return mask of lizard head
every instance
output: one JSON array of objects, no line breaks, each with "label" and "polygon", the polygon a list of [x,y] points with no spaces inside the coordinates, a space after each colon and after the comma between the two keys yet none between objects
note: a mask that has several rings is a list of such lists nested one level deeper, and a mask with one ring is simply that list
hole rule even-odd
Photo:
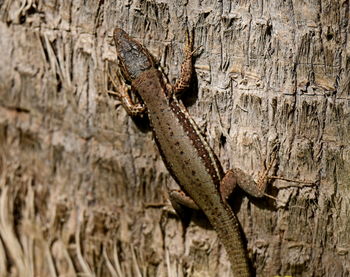
[{"label": "lizard head", "polygon": [[121,68],[122,73],[125,79],[130,82],[137,78],[143,72],[155,67],[155,63],[153,58],[146,48],[143,47],[140,43],[133,39],[123,30],[119,28],[115,28],[113,35],[116,47],[119,64]]}]

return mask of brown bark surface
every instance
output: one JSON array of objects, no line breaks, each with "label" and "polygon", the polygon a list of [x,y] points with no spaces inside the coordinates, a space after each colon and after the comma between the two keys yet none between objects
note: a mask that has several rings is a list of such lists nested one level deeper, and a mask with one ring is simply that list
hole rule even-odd
[{"label": "brown bark surface", "polygon": [[203,48],[195,63],[197,83],[185,99],[190,113],[200,127],[226,169],[238,167],[258,178],[263,163],[276,153],[276,161],[272,173],[278,176],[315,182],[313,186],[278,180],[271,183],[267,192],[279,200],[249,198],[238,190],[230,202],[240,221],[252,262],[258,277],[287,276],[349,276],[350,272],[350,72],[349,0],[203,1],[137,0],[106,1],[0,0],[0,276],[232,276],[226,254],[215,234],[198,214],[185,230],[167,200],[166,187],[177,187],[164,166],[152,139],[151,131],[146,120],[133,120],[127,116],[116,98],[109,93],[107,70],[117,61],[112,38],[113,27],[119,26],[145,45],[157,57],[172,83],[178,75],[186,27],[194,27],[195,45]]}]

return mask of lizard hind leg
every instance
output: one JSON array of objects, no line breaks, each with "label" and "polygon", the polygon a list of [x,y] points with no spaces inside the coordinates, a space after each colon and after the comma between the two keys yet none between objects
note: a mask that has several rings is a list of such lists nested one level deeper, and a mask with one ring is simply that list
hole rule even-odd
[{"label": "lizard hind leg", "polygon": [[251,176],[238,168],[234,168],[227,171],[220,184],[220,192],[223,199],[227,200],[234,190],[237,185],[243,190],[250,195],[254,197],[262,197],[265,195],[264,190],[265,192],[266,183],[260,183],[255,182]]},{"label": "lizard hind leg", "polygon": [[263,172],[259,176],[258,180],[256,181],[248,174],[238,168],[235,168],[227,171],[224,177],[221,182],[220,187],[221,194],[223,199],[227,199],[233,191],[236,185],[237,185],[247,193],[254,197],[260,198],[264,196],[268,197],[272,199],[277,200],[276,198],[266,193],[265,193],[268,182],[272,179],[277,179],[291,182],[295,182],[299,184],[304,184],[304,186],[311,186],[315,185],[315,182],[295,180],[282,177],[268,175],[275,161],[275,156],[274,156],[267,167],[265,166]]},{"label": "lizard hind leg", "polygon": [[184,206],[193,210],[200,210],[200,209],[194,201],[187,195],[182,191],[180,190],[173,190],[169,191],[169,197],[172,204],[175,210],[178,211],[176,207],[178,207],[178,205],[183,206]]},{"label": "lizard hind leg", "polygon": [[268,182],[269,178],[268,174],[275,162],[276,156],[277,155],[274,155],[269,163],[267,167],[266,166],[264,162],[264,170],[262,174],[259,174],[259,177],[257,182],[255,182],[251,175],[247,174],[243,171],[240,169],[236,168],[232,170],[234,175],[235,175],[237,181],[237,185],[247,193],[252,196],[255,197],[260,198],[264,196],[269,196],[267,197],[273,198],[275,198],[271,196],[266,194],[265,192]]},{"label": "lizard hind leg", "polygon": [[195,211],[200,211],[200,209],[194,201],[187,195],[181,190],[170,190],[169,193],[169,199],[171,203],[172,206],[181,220],[184,232],[183,236],[184,234],[185,236],[185,231],[189,224],[192,218],[192,212]]}]

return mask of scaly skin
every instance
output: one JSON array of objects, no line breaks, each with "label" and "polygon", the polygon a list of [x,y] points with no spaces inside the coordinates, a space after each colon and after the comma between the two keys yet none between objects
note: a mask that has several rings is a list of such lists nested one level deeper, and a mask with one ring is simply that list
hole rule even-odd
[{"label": "scaly skin", "polygon": [[186,55],[182,70],[182,77],[173,90],[170,85],[165,83],[161,72],[155,68],[155,62],[147,50],[139,43],[128,36],[123,30],[116,28],[114,34],[118,57],[124,78],[131,83],[132,89],[137,92],[143,101],[150,119],[156,142],[162,157],[170,173],[180,186],[194,201],[205,214],[218,235],[227,252],[231,262],[233,272],[235,277],[249,277],[250,273],[246,252],[240,232],[237,218],[220,194],[220,183],[224,177],[223,171],[220,163],[193,121],[189,116],[184,106],[175,98],[177,87],[185,88],[189,81],[192,70],[189,66],[191,62],[193,41],[189,40],[186,50]]}]

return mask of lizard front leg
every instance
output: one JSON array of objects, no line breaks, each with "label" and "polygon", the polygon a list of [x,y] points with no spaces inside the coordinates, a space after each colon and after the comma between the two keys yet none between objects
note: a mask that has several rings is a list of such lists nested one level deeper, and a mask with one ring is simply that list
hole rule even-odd
[{"label": "lizard front leg", "polygon": [[141,116],[145,114],[146,113],[146,109],[145,105],[138,103],[134,103],[129,94],[130,90],[126,84],[122,81],[120,76],[118,73],[114,75],[116,76],[116,80],[114,80],[109,73],[109,77],[116,91],[109,91],[109,94],[110,93],[117,96],[121,102],[122,105],[128,114],[129,115],[133,117],[137,116]]},{"label": "lizard front leg", "polygon": [[194,42],[194,32],[192,28],[190,32],[187,28],[186,35],[186,43],[184,49],[184,59],[181,66],[181,71],[180,76],[176,82],[172,89],[173,93],[177,96],[179,96],[190,87],[192,77],[193,73],[193,57],[198,49],[200,48],[200,46],[193,50]]}]

